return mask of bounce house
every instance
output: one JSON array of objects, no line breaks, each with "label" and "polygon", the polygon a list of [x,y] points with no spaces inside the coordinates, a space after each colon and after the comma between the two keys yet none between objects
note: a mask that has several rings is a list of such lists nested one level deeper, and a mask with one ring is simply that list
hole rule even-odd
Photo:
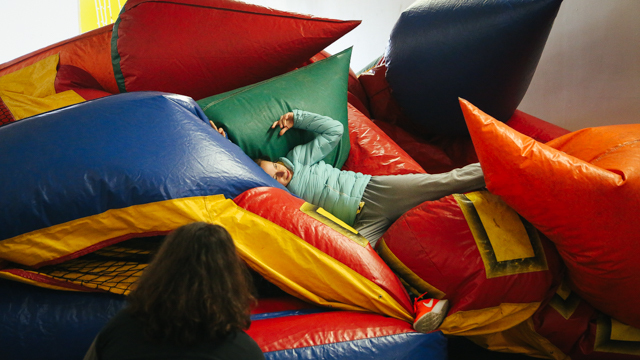
[{"label": "bounce house", "polygon": [[[241,257],[252,270],[259,297],[249,332],[269,359],[448,359],[448,343],[463,337],[487,349],[550,359],[640,359],[640,283],[639,247],[633,220],[640,207],[640,125],[609,126],[570,132],[518,110],[536,67],[562,0],[470,0],[462,2],[419,0],[404,11],[394,28],[385,54],[359,75],[350,70],[351,48],[332,55],[323,50],[360,23],[286,12],[230,0],[128,0],[115,23],[34,52],[0,66],[0,200],[0,274],[1,354],[3,359],[81,359],[101,327],[126,304],[126,297],[166,234],[184,224],[200,220],[223,225],[231,234]],[[439,173],[479,161],[485,174],[486,188],[425,202],[398,218],[373,248],[363,236],[330,213],[295,196],[261,170],[252,158],[284,156],[292,147],[312,140],[314,135],[293,129],[281,137],[267,127],[292,109],[302,109],[338,119],[346,128],[338,146],[323,159],[334,167],[374,175]],[[440,328],[427,334],[413,331],[413,298],[425,293],[431,298],[446,299],[452,304]],[[227,130],[228,140],[209,126],[209,119]]]}]

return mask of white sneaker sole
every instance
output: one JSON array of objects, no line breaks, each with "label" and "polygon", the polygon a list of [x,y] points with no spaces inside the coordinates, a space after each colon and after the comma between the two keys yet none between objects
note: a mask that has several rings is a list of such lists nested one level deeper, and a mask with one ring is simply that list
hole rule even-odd
[{"label": "white sneaker sole", "polygon": [[431,312],[427,313],[415,321],[413,325],[414,330],[424,333],[430,332],[436,330],[441,324],[446,316],[448,309],[448,300],[445,299],[440,301],[436,304]]}]

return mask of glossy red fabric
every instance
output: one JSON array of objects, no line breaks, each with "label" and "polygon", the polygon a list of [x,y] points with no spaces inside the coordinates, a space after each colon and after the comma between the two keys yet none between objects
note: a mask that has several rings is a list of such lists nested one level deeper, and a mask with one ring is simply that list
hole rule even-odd
[{"label": "glossy red fabric", "polygon": [[413,173],[423,173],[425,172],[419,164],[414,160],[401,148],[383,131],[351,104],[348,104],[349,128],[349,132],[351,145],[349,155],[342,169],[372,175],[393,175]]},{"label": "glossy red fabric", "polygon": [[542,144],[495,120],[465,100],[460,100],[461,105],[485,174],[488,189],[500,197],[554,242],[569,270],[569,278],[574,290],[597,309],[632,326],[640,327],[640,309],[637,305],[640,297],[640,241],[637,225],[640,208],[640,124],[611,126],[580,130]]},{"label": "glossy red fabric", "polygon": [[131,0],[126,3],[117,23],[113,57],[116,78],[121,76],[127,91],[153,90],[177,93],[190,96],[197,100],[271,78],[296,68],[337,39],[358,25],[361,21],[346,21],[318,18],[307,15],[296,14],[230,0],[179,0],[173,1]]},{"label": "glossy red fabric", "polygon": [[530,137],[537,141],[545,143],[561,136],[568,134],[570,131],[545,121],[519,110],[516,110],[512,116],[505,124],[517,131]]},{"label": "glossy red fabric", "polygon": [[359,83],[369,103],[369,107],[371,118],[387,122],[393,124],[410,124],[408,118],[403,114],[401,109],[397,102],[392,95],[390,86],[387,81],[385,76],[387,68],[382,58],[377,65],[358,76]]},{"label": "glossy red fabric", "polygon": [[69,90],[73,90],[74,91],[86,100],[90,100],[111,95],[111,93],[105,91],[97,80],[90,74],[84,70],[76,66],[70,65],[60,65],[58,69],[54,83],[56,93],[58,93]]},{"label": "glossy red fabric", "polygon": [[281,317],[277,318],[253,321],[251,327],[247,332],[258,344],[264,352],[274,351],[336,343],[414,332],[409,323],[399,320],[375,314],[344,311],[334,311],[315,314]]}]

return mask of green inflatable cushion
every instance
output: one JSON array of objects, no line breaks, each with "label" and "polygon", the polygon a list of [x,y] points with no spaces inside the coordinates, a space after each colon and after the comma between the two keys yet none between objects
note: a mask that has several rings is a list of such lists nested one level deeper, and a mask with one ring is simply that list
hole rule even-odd
[{"label": "green inflatable cushion", "polygon": [[307,131],[295,129],[288,131],[282,136],[278,135],[280,128],[270,130],[270,126],[284,114],[295,109],[303,110],[328,116],[341,122],[345,130],[338,146],[323,160],[337,168],[341,168],[347,158],[350,148],[347,107],[347,89],[351,48],[333,56],[271,79],[197,101],[209,119],[225,129],[230,140],[236,144],[251,158],[267,157],[273,160],[283,157],[295,146],[309,142],[317,135]]}]

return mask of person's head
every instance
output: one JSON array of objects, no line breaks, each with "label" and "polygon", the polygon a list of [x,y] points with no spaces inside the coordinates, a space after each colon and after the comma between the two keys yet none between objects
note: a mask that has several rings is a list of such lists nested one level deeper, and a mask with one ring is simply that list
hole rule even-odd
[{"label": "person's head", "polygon": [[281,184],[286,187],[292,179],[293,175],[293,171],[285,166],[282,162],[274,162],[264,159],[256,159],[255,162],[270,176]]},{"label": "person's head", "polygon": [[250,324],[250,306],[255,300],[252,291],[251,278],[245,265],[239,257],[232,239],[226,229],[220,226],[201,222],[196,222],[179,228],[168,235],[151,262],[145,270],[128,297],[130,314],[142,321],[146,333],[151,339],[182,344],[190,344],[209,339],[222,338],[234,331],[246,329]]}]

